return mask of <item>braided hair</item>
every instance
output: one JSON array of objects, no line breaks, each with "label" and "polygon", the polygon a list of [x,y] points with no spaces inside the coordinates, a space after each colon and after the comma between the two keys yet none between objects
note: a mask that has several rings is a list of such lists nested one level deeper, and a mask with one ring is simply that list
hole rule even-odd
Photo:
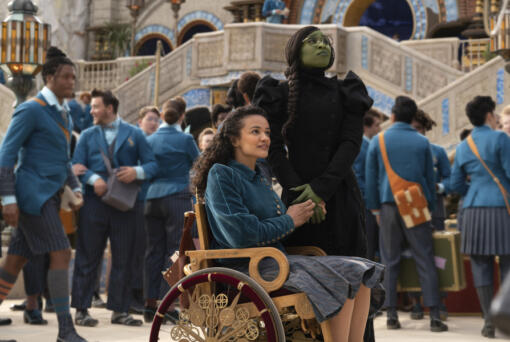
[{"label": "braided hair", "polygon": [[[301,68],[301,48],[304,39],[312,33],[319,30],[319,28],[312,26],[306,26],[297,31],[288,41],[285,50],[285,55],[288,66],[285,71],[285,75],[288,81],[289,88],[287,108],[288,119],[284,124],[282,128],[282,134],[288,144],[288,136],[289,128],[293,127],[296,119],[300,84],[299,75],[299,71]],[[322,69],[327,70],[334,63],[335,56],[333,47],[331,45],[331,56],[330,61],[327,66]]]},{"label": "braided hair", "polygon": [[75,66],[71,59],[68,58],[61,50],[57,48],[52,46],[47,50],[46,55],[46,61],[42,67],[42,77],[45,85],[47,81],[47,76],[53,75],[57,74],[62,65],[66,65]]},{"label": "braided hair", "polygon": [[241,131],[244,125],[243,121],[247,116],[256,115],[260,115],[266,117],[264,110],[255,106],[245,106],[237,109],[230,113],[227,117],[218,133],[214,137],[211,143],[203,152],[195,162],[191,171],[191,181],[192,187],[196,189],[199,198],[203,198],[206,190],[208,173],[212,166],[217,163],[226,164],[235,158],[233,143],[233,139],[240,137]]}]

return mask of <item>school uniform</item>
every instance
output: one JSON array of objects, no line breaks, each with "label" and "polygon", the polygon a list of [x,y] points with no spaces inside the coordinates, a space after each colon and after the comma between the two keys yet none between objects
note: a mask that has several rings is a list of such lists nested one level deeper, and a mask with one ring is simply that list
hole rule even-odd
[{"label": "school uniform", "polygon": [[284,18],[284,16],[279,14],[276,14],[276,10],[281,10],[285,9],[285,2],[281,0],[265,0],[265,1],[262,8],[262,16],[266,18],[266,22],[271,23],[281,24]]},{"label": "school uniform", "polygon": [[70,245],[62,226],[59,215],[60,203],[60,192],[67,183],[75,192],[80,190],[79,182],[72,172],[70,161],[70,137],[72,130],[72,122],[67,104],[60,105],[56,97],[47,87],[37,94],[36,100],[28,100],[17,107],[14,113],[0,150],[0,194],[3,206],[16,202],[20,211],[18,228],[20,232],[12,237],[8,253],[22,256],[29,259],[36,255],[45,254],[54,251],[69,249]]},{"label": "school uniform", "polygon": [[68,103],[70,109],[70,113],[73,120],[73,129],[78,133],[93,125],[93,120],[90,111],[91,107],[88,105],[83,106],[75,99],[71,99]]},{"label": "school uniform", "polygon": [[170,125],[163,123],[159,129],[147,139],[150,146],[154,152],[159,168],[157,175],[151,180],[146,196],[145,215],[147,243],[145,259],[144,280],[145,299],[160,299],[168,289],[167,283],[163,279],[161,273],[171,265],[169,259],[179,247],[184,221],[184,212],[192,210],[192,197],[189,187],[189,173],[193,163],[200,153],[192,136],[182,132],[179,125]]},{"label": "school uniform", "polygon": [[[379,239],[379,228],[376,220],[371,211],[365,208],[365,225],[367,240],[367,258],[373,260],[378,249]],[[353,165],[353,169],[361,192],[366,203],[365,184],[366,157],[370,140],[365,136],[363,136],[360,152]]]},{"label": "school uniform", "polygon": [[[472,152],[466,141],[462,141],[457,148],[450,181],[451,189],[463,196],[463,211],[461,252],[471,256],[471,264],[473,271],[475,287],[480,287],[492,285],[493,273],[493,259],[496,254],[500,256],[501,279],[510,271],[510,216],[507,211],[502,193],[496,183],[477,157]],[[473,128],[471,135],[482,158],[490,169],[499,180],[508,193],[510,193],[510,138],[503,132],[493,130],[486,125]],[[468,183],[467,179],[468,175],[470,179]]]},{"label": "school uniform", "polygon": [[[416,263],[420,281],[424,295],[424,305],[429,306],[437,306],[439,302],[438,280],[434,260],[432,230],[430,222],[426,222],[410,229],[406,228],[396,206],[382,158],[379,145],[379,137],[377,136],[371,140],[367,154],[365,179],[366,183],[367,207],[380,215],[380,234],[383,262],[386,266],[386,271],[384,284],[387,292],[386,307],[397,307],[397,284],[402,245],[403,241],[407,240]],[[435,208],[435,183],[432,154],[429,141],[413,129],[408,123],[396,122],[383,134],[389,161],[393,169],[400,177],[409,181],[419,183],[427,200],[431,211]]]},{"label": "school uniform", "polygon": [[77,245],[73,281],[71,306],[81,310],[90,308],[98,266],[105,249],[107,239],[109,237],[112,255],[112,266],[109,285],[107,308],[116,312],[127,312],[129,308],[131,297],[130,293],[131,289],[133,250],[135,244],[136,226],[136,208],[123,212],[104,203],[94,192],[93,184],[100,176],[106,182],[108,177],[106,168],[100,150],[106,155],[112,150],[112,168],[118,168],[122,166],[130,166],[135,168],[138,181],[152,178],[157,173],[157,163],[144,135],[140,129],[117,118],[112,124],[105,127],[97,125],[82,132],[73,157],[73,162],[85,165],[89,170],[80,178],[85,185],[85,203],[80,212],[80,220],[77,238]]}]

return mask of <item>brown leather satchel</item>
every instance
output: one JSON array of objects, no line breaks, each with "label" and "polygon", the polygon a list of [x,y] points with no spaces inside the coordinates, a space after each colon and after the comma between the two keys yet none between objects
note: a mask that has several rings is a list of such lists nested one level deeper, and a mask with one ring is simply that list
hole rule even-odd
[{"label": "brown leather satchel", "polygon": [[[190,262],[189,258],[184,254],[188,250],[196,250],[192,237],[192,230],[195,219],[195,212],[190,211],[184,213],[185,217],[182,235],[180,242],[179,250],[170,258],[175,259],[169,269],[164,272],[163,275],[164,279],[166,280],[170,287],[174,286],[180,280],[185,277],[184,270],[184,266]],[[180,303],[182,307],[187,308],[189,304],[187,296],[181,296]]]},{"label": "brown leather satchel", "polygon": [[379,134],[379,144],[384,164],[392,192],[399,212],[407,228],[411,228],[431,220],[431,215],[428,206],[427,200],[423,193],[421,185],[418,183],[408,181],[397,175],[390,165],[384,140],[384,132]]}]

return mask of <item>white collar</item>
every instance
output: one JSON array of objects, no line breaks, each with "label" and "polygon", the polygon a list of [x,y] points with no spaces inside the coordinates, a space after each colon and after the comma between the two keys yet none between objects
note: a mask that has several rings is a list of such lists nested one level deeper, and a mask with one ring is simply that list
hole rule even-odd
[{"label": "white collar", "polygon": [[58,111],[62,112],[64,110],[69,113],[70,109],[66,100],[63,101],[63,105],[60,105],[56,96],[49,88],[45,86],[41,91],[41,93],[45,99],[48,104],[48,105],[56,107]]}]

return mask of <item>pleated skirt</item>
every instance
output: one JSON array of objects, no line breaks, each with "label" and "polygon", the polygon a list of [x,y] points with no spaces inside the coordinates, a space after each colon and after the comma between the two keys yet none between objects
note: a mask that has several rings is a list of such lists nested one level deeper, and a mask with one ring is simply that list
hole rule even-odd
[{"label": "pleated skirt", "polygon": [[461,243],[461,252],[468,255],[506,255],[510,254],[510,216],[505,207],[470,207],[462,210],[461,231],[462,236]]},{"label": "pleated skirt", "polygon": [[[385,293],[381,283],[384,275],[384,265],[365,259],[357,257],[329,256],[311,256],[289,255],[288,259],[290,267],[289,276],[283,287],[288,290],[297,293],[304,292],[307,296],[311,303],[318,321],[322,322],[333,317],[341,310],[347,299],[353,299],[362,285],[371,289],[370,313],[373,314],[379,310],[384,303]],[[259,270],[263,278],[268,280],[276,278],[279,269],[273,259],[263,259],[259,265]],[[247,267],[242,267],[241,271],[247,273]]]}]

